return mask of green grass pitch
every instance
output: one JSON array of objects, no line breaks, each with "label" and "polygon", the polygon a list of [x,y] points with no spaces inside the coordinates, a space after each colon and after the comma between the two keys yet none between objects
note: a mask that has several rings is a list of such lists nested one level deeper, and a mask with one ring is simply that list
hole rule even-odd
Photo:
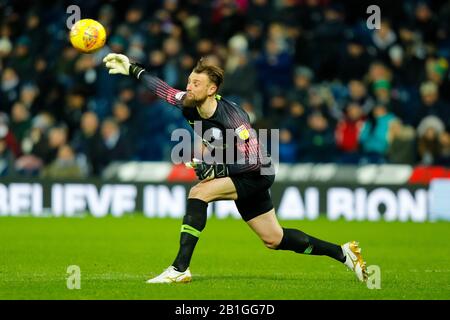
[{"label": "green grass pitch", "polygon": [[[360,241],[363,255],[369,265],[378,265],[381,270],[381,290],[369,289],[341,264],[327,257],[309,256],[283,251],[273,251],[265,248],[257,237],[242,220],[228,219],[224,220],[210,219],[202,235],[191,263],[194,280],[189,284],[151,285],[144,283],[147,278],[157,275],[172,262],[177,250],[181,221],[176,219],[149,219],[138,215],[122,218],[54,218],[0,217],[0,299],[155,299],[159,300],[204,299],[267,299],[271,300],[302,299],[450,299],[450,223],[434,223],[362,222],[328,221],[324,219],[313,221],[281,221],[283,227],[298,228],[311,235],[340,244],[353,239]],[[78,265],[81,270],[81,290],[70,290],[66,288],[67,270],[68,265]]]}]

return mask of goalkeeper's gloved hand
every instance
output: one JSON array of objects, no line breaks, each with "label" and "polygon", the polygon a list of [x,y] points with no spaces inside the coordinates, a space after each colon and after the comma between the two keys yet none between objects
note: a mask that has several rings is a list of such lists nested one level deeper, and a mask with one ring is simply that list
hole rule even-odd
[{"label": "goalkeeper's gloved hand", "polygon": [[131,75],[139,79],[140,74],[146,70],[141,66],[136,63],[130,63],[129,58],[123,54],[109,53],[103,60],[107,68],[109,68],[109,74],[116,74]]},{"label": "goalkeeper's gloved hand", "polygon": [[228,169],[226,164],[208,164],[200,160],[194,158],[192,162],[186,164],[186,166],[194,169],[199,180],[210,180],[215,178],[219,178],[228,176]]}]

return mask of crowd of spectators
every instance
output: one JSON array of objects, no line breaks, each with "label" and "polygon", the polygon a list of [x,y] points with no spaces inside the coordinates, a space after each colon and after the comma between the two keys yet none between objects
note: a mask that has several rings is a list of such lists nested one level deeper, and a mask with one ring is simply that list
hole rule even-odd
[{"label": "crowd of spectators", "polygon": [[[0,175],[40,175],[48,177],[74,178],[100,174],[112,161],[170,161],[170,135],[174,128],[188,127],[179,111],[154,96],[138,81],[122,76],[110,76],[101,60],[109,52],[122,53],[143,64],[154,74],[176,88],[185,89],[187,77],[198,59],[207,56],[225,69],[225,80],[219,94],[238,103],[247,111],[255,128],[280,128],[280,161],[288,163],[311,162],[333,162],[351,164],[376,163],[394,163],[450,166],[450,82],[448,64],[450,57],[450,3],[437,1],[376,1],[381,10],[381,28],[372,30],[367,25],[369,1],[297,0],[185,0],[136,1],[131,0],[89,1],[0,1]],[[104,25],[108,33],[107,46],[93,54],[78,53],[69,43],[67,21],[70,16],[66,8],[77,4],[81,10],[81,18],[95,18]]]}]

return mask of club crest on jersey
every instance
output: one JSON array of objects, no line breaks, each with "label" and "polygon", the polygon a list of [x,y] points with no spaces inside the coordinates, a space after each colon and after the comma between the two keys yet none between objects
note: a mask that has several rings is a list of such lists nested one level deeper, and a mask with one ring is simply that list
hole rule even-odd
[{"label": "club crest on jersey", "polygon": [[245,140],[249,139],[250,134],[245,125],[242,125],[235,129],[235,133],[237,134],[240,139]]}]

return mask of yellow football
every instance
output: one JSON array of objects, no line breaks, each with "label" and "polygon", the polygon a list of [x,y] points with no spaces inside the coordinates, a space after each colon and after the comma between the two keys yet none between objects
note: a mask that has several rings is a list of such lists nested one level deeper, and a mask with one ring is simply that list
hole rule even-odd
[{"label": "yellow football", "polygon": [[70,33],[70,41],[74,48],[84,53],[91,53],[103,47],[105,43],[106,39],[106,33],[105,29],[102,24],[95,20],[91,19],[82,19],[75,23],[72,27]]}]

